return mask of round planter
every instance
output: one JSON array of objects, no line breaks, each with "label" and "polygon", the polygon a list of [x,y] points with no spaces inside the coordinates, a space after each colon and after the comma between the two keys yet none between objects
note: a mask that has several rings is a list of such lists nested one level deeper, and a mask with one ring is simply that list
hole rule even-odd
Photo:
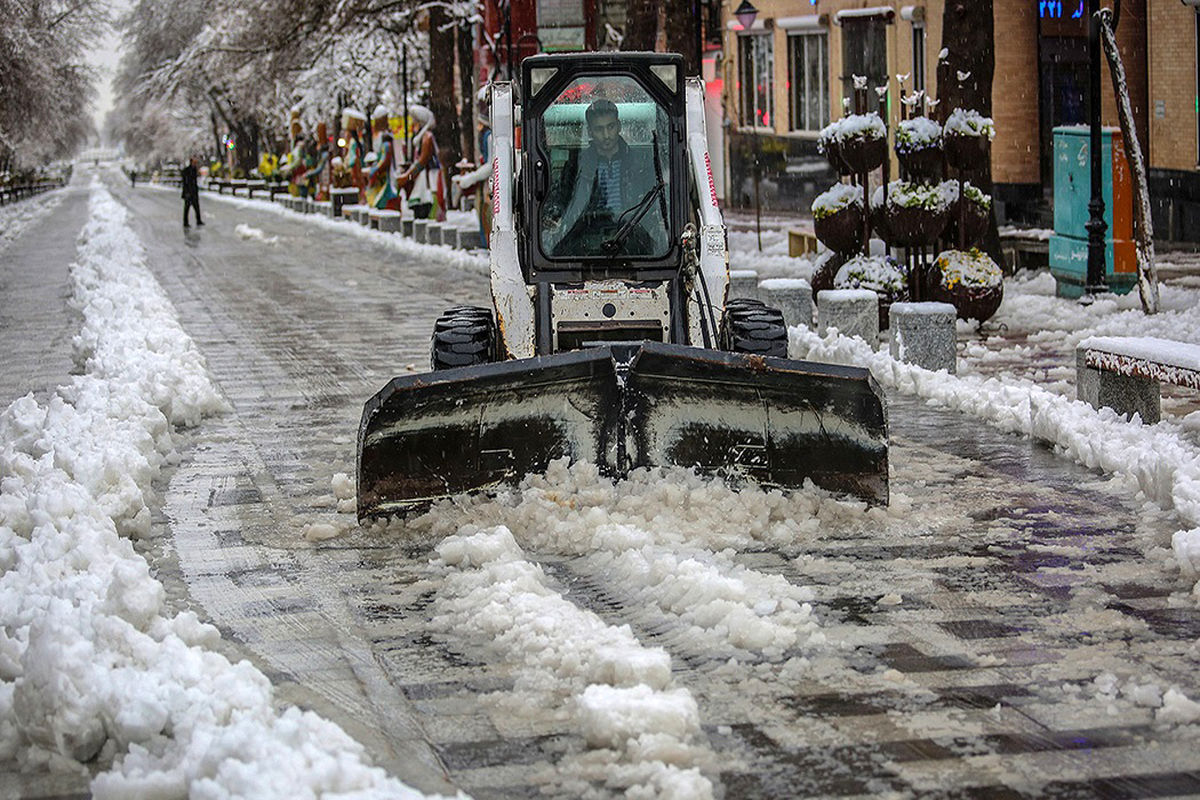
[{"label": "round planter", "polygon": [[942,282],[934,269],[929,294],[933,301],[951,303],[955,308],[959,319],[967,320],[974,319],[982,322],[991,318],[997,311],[1003,299],[1003,284],[991,287],[971,286],[959,285],[948,289]]},{"label": "round planter", "polygon": [[[945,234],[948,240],[961,249],[967,249],[979,245],[986,235],[990,222],[991,210],[961,195],[959,199],[951,208],[949,221]],[[960,237],[959,231],[961,221],[964,234]]]},{"label": "round planter", "polygon": [[814,220],[814,231],[817,238],[831,250],[840,253],[850,253],[861,248],[864,232],[864,213],[861,203],[855,203],[846,206],[827,216]]},{"label": "round planter", "polygon": [[947,161],[954,168],[966,171],[977,171],[985,168],[989,165],[990,149],[990,141],[986,135],[975,136],[958,133],[947,132],[943,138]]},{"label": "round planter", "polygon": [[885,137],[864,136],[845,139],[840,144],[840,155],[842,160],[852,173],[859,174],[871,171],[881,166],[887,157],[888,145]]},{"label": "round planter", "polygon": [[909,180],[916,180],[936,181],[941,175],[943,163],[942,147],[934,145],[903,153],[897,151],[898,160],[908,175]]},{"label": "round planter", "polygon": [[909,247],[930,245],[943,233],[948,220],[948,209],[934,211],[921,207],[905,207],[888,203],[886,207],[886,225],[890,238],[886,240],[891,246]]},{"label": "round planter", "polygon": [[830,251],[822,255],[817,262],[810,282],[813,302],[816,306],[818,291],[835,289],[834,282],[837,273],[850,257],[850,255]]}]

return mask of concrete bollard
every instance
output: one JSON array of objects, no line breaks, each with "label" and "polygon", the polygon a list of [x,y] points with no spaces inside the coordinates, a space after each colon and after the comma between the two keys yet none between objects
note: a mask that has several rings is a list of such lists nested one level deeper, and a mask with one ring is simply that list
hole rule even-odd
[{"label": "concrete bollard", "polygon": [[401,232],[402,236],[410,238],[414,236],[413,229],[414,218],[410,217],[403,217],[401,221]]},{"label": "concrete bollard", "polygon": [[779,309],[783,314],[785,322],[788,326],[801,325],[811,328],[813,323],[812,291],[809,282],[803,279],[793,279],[777,278],[761,281],[758,286],[759,296],[766,305]]},{"label": "concrete bollard", "polygon": [[313,213],[327,217],[333,217],[333,206],[331,201],[314,201],[312,204]]},{"label": "concrete bollard", "polygon": [[441,245],[443,242],[443,231],[447,229],[444,224],[431,219],[427,225],[426,236],[426,243],[432,245]]},{"label": "concrete bollard", "polygon": [[356,204],[358,200],[358,190],[354,187],[348,187],[344,188],[333,188],[330,193],[333,210],[333,215],[335,218],[342,217],[346,209]]},{"label": "concrete bollard", "polygon": [[401,228],[401,212],[393,210],[380,210],[374,213],[377,215],[377,228],[382,232],[399,232]]},{"label": "concrete bollard", "polygon": [[756,270],[730,270],[729,299],[739,298],[758,299],[758,276]]},{"label": "concrete bollard", "polygon": [[956,343],[956,308],[948,303],[925,302],[921,303],[893,303],[890,309],[890,352],[893,358],[930,370],[945,370],[955,375],[957,358]]},{"label": "concrete bollard", "polygon": [[481,248],[482,244],[481,236],[478,228],[470,228],[464,227],[458,229],[457,248],[464,250],[471,250]]},{"label": "concrete bollard", "polygon": [[829,328],[835,328],[844,336],[858,336],[873,347],[877,346],[879,335],[878,296],[874,291],[863,289],[852,289],[838,290],[820,290],[817,297],[819,328],[820,335],[825,336]]},{"label": "concrete bollard", "polygon": [[427,243],[427,230],[429,223],[429,219],[415,219],[413,225],[413,238],[416,243]]}]

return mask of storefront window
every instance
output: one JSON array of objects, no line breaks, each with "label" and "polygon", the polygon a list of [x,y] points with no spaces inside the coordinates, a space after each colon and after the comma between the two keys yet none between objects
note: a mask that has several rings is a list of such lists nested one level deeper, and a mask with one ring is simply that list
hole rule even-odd
[{"label": "storefront window", "polygon": [[773,44],[771,33],[739,35],[739,83],[743,126],[770,128],[774,125],[773,102]]},{"label": "storefront window", "polygon": [[794,131],[817,131],[829,123],[828,92],[828,37],[823,31],[789,36],[790,128]]}]

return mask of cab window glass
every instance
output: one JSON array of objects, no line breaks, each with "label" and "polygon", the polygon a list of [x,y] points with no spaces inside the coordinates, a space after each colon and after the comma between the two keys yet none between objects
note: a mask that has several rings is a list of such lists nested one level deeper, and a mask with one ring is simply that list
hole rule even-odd
[{"label": "cab window glass", "polygon": [[539,234],[543,252],[551,258],[570,259],[594,257],[663,258],[669,251],[669,202],[671,187],[668,114],[635,78],[628,76],[581,76],[566,87],[544,113],[540,124],[549,159],[548,191],[541,207]]}]

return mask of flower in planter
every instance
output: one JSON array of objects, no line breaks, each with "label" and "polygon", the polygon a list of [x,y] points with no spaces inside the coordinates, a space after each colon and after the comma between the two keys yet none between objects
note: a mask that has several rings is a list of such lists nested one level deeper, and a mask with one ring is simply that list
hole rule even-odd
[{"label": "flower in planter", "polygon": [[983,117],[980,113],[974,110],[960,109],[955,109],[950,115],[944,126],[944,134],[948,137],[954,136],[975,137],[986,137],[990,143],[995,138],[995,128],[992,118]]},{"label": "flower in planter", "polygon": [[834,279],[834,286],[838,289],[869,289],[886,296],[896,296],[904,293],[907,287],[907,276],[902,267],[892,258],[885,256],[864,256],[860,255],[846,262],[838,271]]},{"label": "flower in planter", "polygon": [[815,200],[812,207],[815,233],[820,241],[832,250],[849,253],[861,248],[864,232],[864,213],[863,191],[861,187],[838,183]]},{"label": "flower in planter", "polygon": [[1003,272],[990,256],[975,247],[968,251],[952,250],[941,253],[936,260],[935,265],[940,276],[942,286],[952,290],[959,287],[970,288],[993,288],[1001,285],[1003,281]]},{"label": "flower in planter", "polygon": [[817,197],[813,203],[812,210],[814,220],[821,220],[829,217],[851,205],[857,205],[861,207],[863,202],[863,191],[861,187],[848,184],[838,183]]},{"label": "flower in planter", "polygon": [[[921,209],[939,214],[946,210],[957,196],[957,185],[952,181],[947,181],[940,184],[934,184],[912,181],[895,180],[888,184],[887,195],[887,204],[889,208]],[[883,187],[878,187],[872,197],[872,207],[879,207],[883,205]]]},{"label": "flower in planter", "polygon": [[941,145],[942,129],[938,123],[926,117],[916,117],[901,122],[897,129],[895,140],[895,149],[898,154],[903,155],[937,147]]},{"label": "flower in planter", "polygon": [[886,137],[886,127],[878,113],[872,112],[865,114],[857,114],[849,115],[830,124],[822,132],[823,138],[828,131],[828,137],[841,144],[858,139],[882,139]]}]

